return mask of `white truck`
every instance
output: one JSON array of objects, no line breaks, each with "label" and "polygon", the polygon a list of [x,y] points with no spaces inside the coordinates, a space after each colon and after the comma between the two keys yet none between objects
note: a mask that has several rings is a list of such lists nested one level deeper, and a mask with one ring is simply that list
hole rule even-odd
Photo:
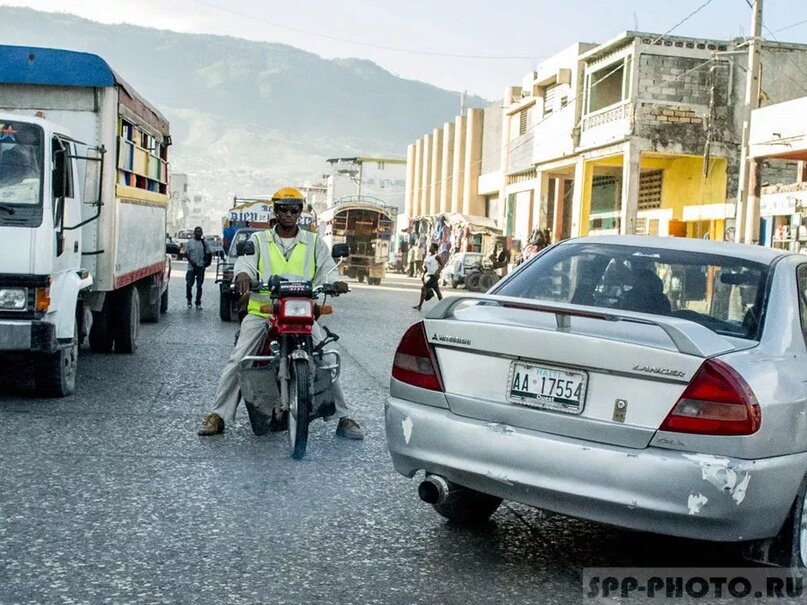
[{"label": "white truck", "polygon": [[93,352],[134,353],[140,320],[157,321],[167,308],[170,266],[165,247],[168,176],[167,149],[171,142],[168,121],[96,55],[62,50],[0,45],[0,354],[30,354],[37,389],[47,396],[66,396],[74,391],[79,347],[87,335]]}]

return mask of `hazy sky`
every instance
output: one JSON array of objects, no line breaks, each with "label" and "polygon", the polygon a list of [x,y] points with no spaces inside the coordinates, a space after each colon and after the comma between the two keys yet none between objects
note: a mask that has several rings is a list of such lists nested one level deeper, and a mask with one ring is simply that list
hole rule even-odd
[{"label": "hazy sky", "polygon": [[[663,34],[706,2],[706,6],[672,33],[682,35],[718,38],[742,37],[750,28],[750,10],[747,0],[462,0],[339,0],[87,0],[0,0],[0,4],[22,6],[48,11],[67,12],[106,23],[129,23],[191,33],[212,33],[289,44],[329,58],[350,56],[369,59],[401,77],[426,81],[451,90],[466,90],[492,99],[500,96],[506,86],[519,83],[523,75],[544,58],[577,41],[603,42],[628,29]],[[807,0],[765,0],[764,22],[777,40],[807,43]],[[509,59],[473,58],[468,56],[505,57]],[[381,46],[420,52],[405,52]]]}]

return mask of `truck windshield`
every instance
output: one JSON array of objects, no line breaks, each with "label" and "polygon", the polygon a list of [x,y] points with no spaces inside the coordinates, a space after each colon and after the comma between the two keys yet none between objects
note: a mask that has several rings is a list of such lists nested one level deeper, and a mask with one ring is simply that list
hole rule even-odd
[{"label": "truck windshield", "polygon": [[[0,206],[37,206],[41,204],[42,196],[43,132],[40,126],[18,122],[0,122]],[[1,214],[10,215],[8,211],[4,212],[0,210]]]}]

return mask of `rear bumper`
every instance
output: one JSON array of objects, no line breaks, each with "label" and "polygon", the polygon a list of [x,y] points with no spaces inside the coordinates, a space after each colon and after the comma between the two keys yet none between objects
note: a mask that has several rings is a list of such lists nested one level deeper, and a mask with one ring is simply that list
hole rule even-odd
[{"label": "rear bumper", "polygon": [[0,320],[0,352],[11,351],[28,351],[52,353],[58,350],[56,336],[55,325],[47,322],[34,320]]},{"label": "rear bumper", "polygon": [[447,410],[413,403],[390,396],[387,401],[385,419],[388,446],[396,471],[410,477],[420,470],[442,475],[453,482],[476,490],[559,513],[636,530],[698,539],[733,542],[775,536],[786,518],[807,466],[807,453],[757,460],[732,459],[689,454],[657,448],[638,450],[588,442],[458,416]]}]

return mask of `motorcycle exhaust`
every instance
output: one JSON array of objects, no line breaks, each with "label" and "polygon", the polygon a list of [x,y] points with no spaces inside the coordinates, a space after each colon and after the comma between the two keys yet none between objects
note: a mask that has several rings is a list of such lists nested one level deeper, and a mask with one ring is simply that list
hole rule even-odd
[{"label": "motorcycle exhaust", "polygon": [[450,484],[446,479],[438,475],[428,475],[419,485],[418,490],[418,494],[422,501],[428,504],[438,504],[442,502],[448,494],[450,490]]}]

